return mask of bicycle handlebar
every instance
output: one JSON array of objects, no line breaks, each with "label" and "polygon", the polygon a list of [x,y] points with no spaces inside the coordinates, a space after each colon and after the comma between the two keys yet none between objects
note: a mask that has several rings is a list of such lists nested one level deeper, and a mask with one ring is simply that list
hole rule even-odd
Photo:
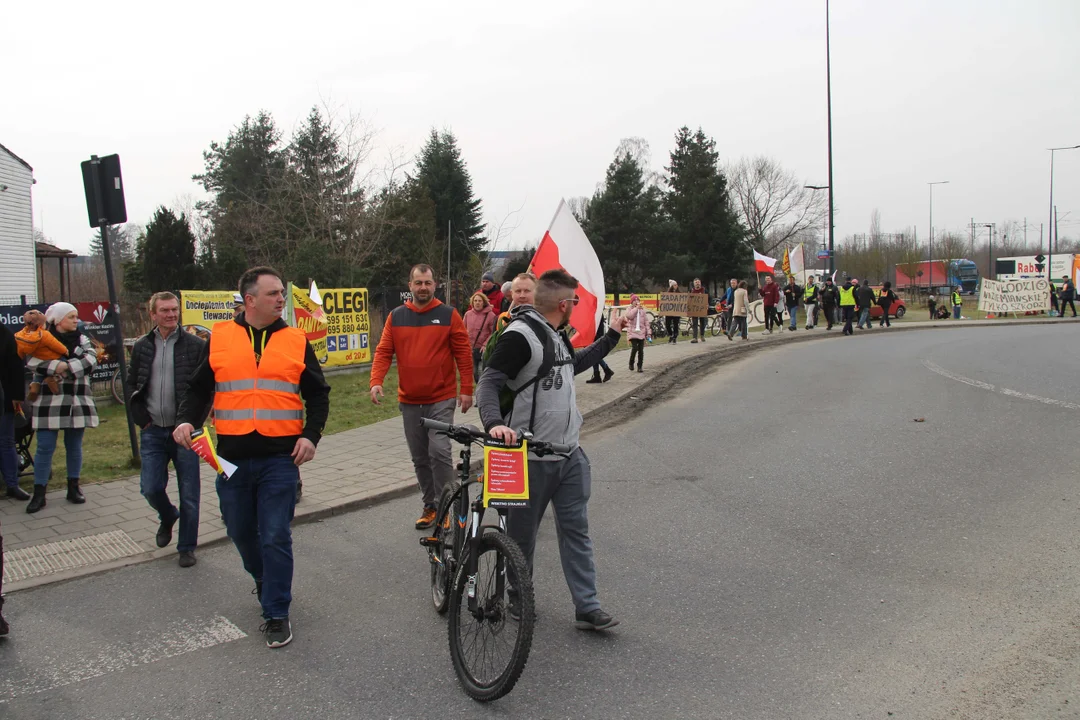
[{"label": "bicycle handlebar", "polygon": [[[449,436],[453,439],[464,444],[476,440],[484,441],[493,439],[490,435],[471,426],[465,425],[454,425],[426,418],[421,418],[421,427]],[[529,451],[540,456],[550,454],[568,455],[574,449],[567,445],[533,440],[527,433],[524,437],[529,442]]]}]

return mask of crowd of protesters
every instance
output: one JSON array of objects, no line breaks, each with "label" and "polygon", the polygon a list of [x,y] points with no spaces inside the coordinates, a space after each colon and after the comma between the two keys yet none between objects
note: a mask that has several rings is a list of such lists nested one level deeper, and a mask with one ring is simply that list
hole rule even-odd
[{"label": "crowd of protesters", "polygon": [[[215,484],[223,520],[262,607],[266,644],[273,649],[290,643],[293,560],[290,523],[301,491],[299,467],[313,458],[329,413],[330,388],[303,332],[284,323],[285,285],[279,272],[256,266],[239,278],[234,320],[216,325],[209,341],[181,330],[179,298],[169,292],[156,292],[147,304],[154,329],[134,342],[127,403],[140,432],[141,492],[158,517],[157,546],[170,547],[177,524],[179,566],[195,566],[200,504],[199,459],[192,447],[206,421],[215,424],[219,454],[237,467],[230,476],[219,475]],[[419,263],[409,273],[410,300],[389,313],[373,358],[369,390],[372,403],[384,402],[383,382],[393,360],[398,368],[397,399],[423,505],[414,527],[425,531],[433,525],[441,490],[454,480],[450,439],[420,427],[423,418],[453,423],[455,410],[468,411],[476,403],[487,432],[509,441],[527,429],[538,439],[577,446],[581,417],[576,408],[572,377],[591,368],[590,384],[608,382],[615,373],[604,361],[625,330],[631,347],[627,370],[643,373],[645,348],[653,339],[653,326],[639,295],[631,294],[629,308],[596,329],[595,339],[585,349],[573,350],[566,332],[577,297],[577,281],[563,271],[520,274],[500,287],[487,272],[463,316],[434,297],[436,285],[433,268]],[[80,481],[84,432],[99,425],[89,379],[99,355],[70,304],[60,301],[42,313],[29,311],[18,334],[0,324],[0,469],[8,498],[27,502],[28,514],[44,510],[55,450],[63,432],[67,502],[85,503]],[[509,529],[532,563],[537,527],[547,504],[553,504],[566,577],[575,606],[576,627],[604,631],[618,623],[597,601],[594,565],[585,512],[591,473],[587,457],[577,449],[568,457],[528,461],[537,501],[525,511],[511,513]],[[770,274],[756,291],[762,302],[766,334],[782,329],[797,330],[800,307],[808,330],[842,323],[844,336],[872,327],[871,308],[879,307],[878,327],[891,327],[890,314],[900,301],[888,281],[878,290],[856,278],[788,279],[782,288]],[[747,342],[752,289],[747,281],[732,278],[714,305],[729,341],[737,335]],[[29,428],[37,435],[32,496],[20,487],[15,428]],[[930,317],[960,316],[962,301],[957,287],[946,305],[929,296]],[[1065,277],[1052,301],[1075,312],[1073,283]],[[707,317],[690,318],[692,342],[704,342]],[[664,317],[669,343],[677,343],[682,317]],[[179,508],[167,496],[170,462],[175,470]],[[572,421],[546,425],[547,414],[567,418]],[[708,294],[698,278],[688,292]],[[538,369],[548,373],[552,383],[539,383]],[[679,282],[670,281],[668,292],[680,292]],[[9,630],[0,613],[0,636]]]}]

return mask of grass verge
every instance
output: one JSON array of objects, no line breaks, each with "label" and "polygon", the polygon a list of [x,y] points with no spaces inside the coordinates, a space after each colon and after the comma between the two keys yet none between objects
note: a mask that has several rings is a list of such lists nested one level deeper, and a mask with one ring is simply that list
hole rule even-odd
[{"label": "grass verge", "polygon": [[[88,429],[84,435],[81,480],[88,483],[110,481],[135,475],[140,471],[131,464],[131,451],[124,406],[100,401],[98,408],[101,423],[98,428]],[[331,434],[375,423],[399,415],[396,397],[398,383],[396,367],[391,367],[384,382],[385,398],[381,406],[371,404],[368,388],[370,376],[369,371],[334,374],[326,378],[331,387],[331,412],[323,434]],[[49,484],[50,490],[66,486],[66,455],[61,438],[52,461],[53,477]],[[24,476],[22,484],[29,488],[30,479]],[[36,437],[30,451],[36,453]]]}]

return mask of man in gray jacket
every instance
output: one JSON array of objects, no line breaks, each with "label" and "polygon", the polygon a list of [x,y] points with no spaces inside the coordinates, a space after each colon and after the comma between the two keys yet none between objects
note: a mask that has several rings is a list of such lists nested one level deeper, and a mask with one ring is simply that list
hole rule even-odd
[{"label": "man in gray jacket", "polygon": [[[507,530],[524,552],[531,571],[537,530],[549,502],[553,505],[563,571],[575,605],[575,627],[584,630],[608,630],[619,622],[602,609],[597,598],[595,564],[588,528],[587,505],[591,490],[591,471],[588,459],[578,444],[582,417],[577,407],[574,376],[591,368],[618,344],[625,321],[621,316],[612,320],[609,331],[586,348],[575,352],[562,329],[567,325],[576,304],[578,282],[564,270],[550,270],[538,279],[534,306],[521,306],[512,311],[512,318],[499,339],[477,387],[476,400],[485,429],[492,436],[508,443],[517,443],[518,432],[531,432],[535,440],[569,445],[573,450],[568,457],[550,456],[529,459],[530,507],[509,510]],[[506,387],[513,393],[512,407],[500,408],[500,392]]]}]

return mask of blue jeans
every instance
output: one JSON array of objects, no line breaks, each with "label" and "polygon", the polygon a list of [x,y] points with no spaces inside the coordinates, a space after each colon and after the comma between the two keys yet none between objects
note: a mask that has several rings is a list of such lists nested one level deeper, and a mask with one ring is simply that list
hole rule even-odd
[{"label": "blue jeans", "polygon": [[290,524],[293,518],[299,470],[289,455],[275,455],[238,461],[238,470],[228,479],[219,474],[216,483],[221,512],[228,534],[241,556],[245,570],[257,581],[262,581],[261,602],[265,619],[283,619],[289,616],[293,570],[292,538]]},{"label": "blue jeans", "polygon": [[789,326],[791,330],[795,330],[797,326],[797,306],[795,307],[788,307],[787,309],[790,316],[790,324]]},{"label": "blue jeans", "polygon": [[864,308],[860,310],[858,322],[858,328],[861,329],[865,326],[866,328],[870,327],[870,308]]},{"label": "blue jeans", "polygon": [[[52,458],[55,451],[58,438],[59,430],[51,430],[41,429],[36,431],[36,438],[37,444],[34,461],[34,484],[44,486],[48,484],[51,470]],[[67,478],[76,479],[80,477],[82,461],[82,443],[84,428],[68,428],[63,430],[66,455]]]},{"label": "blue jeans", "polygon": [[[177,446],[172,436],[173,429],[151,425],[141,431],[140,440],[141,473],[140,478],[140,491],[153,509],[157,511],[161,522],[172,522],[179,517],[179,534],[177,550],[181,552],[193,551],[198,543],[200,496],[201,492],[199,458],[194,452]],[[168,465],[171,460],[176,471],[180,510],[173,505],[166,491],[168,479]]]},{"label": "blue jeans", "polygon": [[19,462],[15,442],[15,413],[1,413],[0,418],[0,475],[7,487],[16,487],[18,483],[18,474]]},{"label": "blue jeans", "polygon": [[953,319],[960,319],[961,315],[962,306],[958,305],[953,305]]}]

